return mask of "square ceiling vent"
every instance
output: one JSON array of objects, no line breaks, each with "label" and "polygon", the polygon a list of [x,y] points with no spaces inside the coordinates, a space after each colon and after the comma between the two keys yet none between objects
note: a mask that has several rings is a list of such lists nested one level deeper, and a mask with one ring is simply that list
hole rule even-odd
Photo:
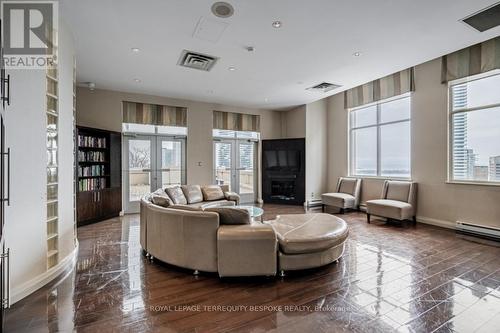
[{"label": "square ceiling vent", "polygon": [[494,5],[482,10],[481,11],[463,19],[462,21],[480,32],[483,32],[492,28],[496,27],[500,25],[500,2]]},{"label": "square ceiling vent", "polygon": [[335,89],[341,87],[341,85],[339,85],[331,83],[326,82],[322,82],[322,83],[316,85],[308,88],[305,90],[313,91],[322,92],[324,93]]},{"label": "square ceiling vent", "polygon": [[178,65],[185,67],[199,70],[204,71],[210,71],[217,61],[219,57],[216,57],[196,52],[185,50],[183,50],[179,59]]}]

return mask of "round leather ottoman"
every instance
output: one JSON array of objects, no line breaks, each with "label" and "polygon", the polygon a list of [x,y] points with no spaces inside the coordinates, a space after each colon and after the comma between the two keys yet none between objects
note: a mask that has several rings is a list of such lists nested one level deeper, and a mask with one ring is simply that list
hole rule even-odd
[{"label": "round leather ottoman", "polygon": [[298,214],[280,215],[274,220],[265,223],[272,225],[277,235],[279,246],[279,268],[283,276],[285,270],[298,270],[319,267],[333,262],[339,259],[342,255],[344,251],[344,245],[349,232],[346,222],[342,219],[329,214],[318,213],[314,214]]}]

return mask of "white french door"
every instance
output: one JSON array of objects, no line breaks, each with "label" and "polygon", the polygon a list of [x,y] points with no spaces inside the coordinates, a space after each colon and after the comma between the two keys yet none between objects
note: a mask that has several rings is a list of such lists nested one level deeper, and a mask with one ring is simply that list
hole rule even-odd
[{"label": "white french door", "polygon": [[123,147],[123,167],[124,201],[125,213],[135,213],[139,212],[139,203],[142,196],[149,193],[172,184],[185,184],[185,137],[177,137],[153,135],[134,135],[124,134]]},{"label": "white french door", "polygon": [[229,185],[230,189],[240,195],[242,203],[252,203],[256,201],[257,191],[256,146],[256,142],[247,140],[233,139],[214,139],[214,165],[215,183],[219,185]]}]

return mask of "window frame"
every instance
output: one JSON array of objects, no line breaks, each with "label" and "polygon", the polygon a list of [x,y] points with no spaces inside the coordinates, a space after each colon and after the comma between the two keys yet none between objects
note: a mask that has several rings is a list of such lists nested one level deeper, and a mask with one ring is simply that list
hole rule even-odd
[{"label": "window frame", "polygon": [[[412,129],[412,93],[409,92],[404,94],[352,108],[348,109],[348,119],[347,123],[348,137],[348,175],[351,177],[366,178],[378,179],[403,180],[407,181],[412,179]],[[409,149],[410,156],[409,160],[410,164],[409,177],[403,177],[383,176],[381,173],[381,129],[382,126],[395,124],[408,122],[410,130],[410,145]],[[353,145],[353,131],[366,128],[372,128],[375,127],[377,131],[377,160],[376,162],[377,166],[376,175],[367,175],[357,174],[354,172],[355,168],[355,151]],[[410,102],[410,114],[409,118],[393,121],[381,122],[381,112],[383,104],[406,98],[409,98]],[[373,125],[354,127],[351,126],[351,112],[371,107],[376,106],[376,123]]]},{"label": "window frame", "polygon": [[500,181],[478,180],[460,180],[454,179],[453,172],[453,127],[453,115],[455,114],[473,112],[498,107],[500,107],[500,103],[490,104],[478,107],[479,106],[468,108],[463,108],[453,112],[453,103],[452,99],[453,95],[452,90],[454,86],[487,78],[493,76],[500,75],[500,70],[492,70],[490,71],[454,80],[448,81],[447,100],[448,104],[447,109],[448,109],[447,120],[447,176],[446,183],[450,184],[471,185],[494,186],[500,186]]}]

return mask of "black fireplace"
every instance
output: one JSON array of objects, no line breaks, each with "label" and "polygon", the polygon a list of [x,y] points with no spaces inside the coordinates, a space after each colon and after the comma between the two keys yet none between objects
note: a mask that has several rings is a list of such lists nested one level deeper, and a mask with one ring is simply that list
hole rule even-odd
[{"label": "black fireplace", "polygon": [[263,149],[262,168],[262,183],[263,199],[265,203],[277,203],[303,205],[305,198],[305,139],[282,139],[278,140],[263,140],[262,145]]}]

